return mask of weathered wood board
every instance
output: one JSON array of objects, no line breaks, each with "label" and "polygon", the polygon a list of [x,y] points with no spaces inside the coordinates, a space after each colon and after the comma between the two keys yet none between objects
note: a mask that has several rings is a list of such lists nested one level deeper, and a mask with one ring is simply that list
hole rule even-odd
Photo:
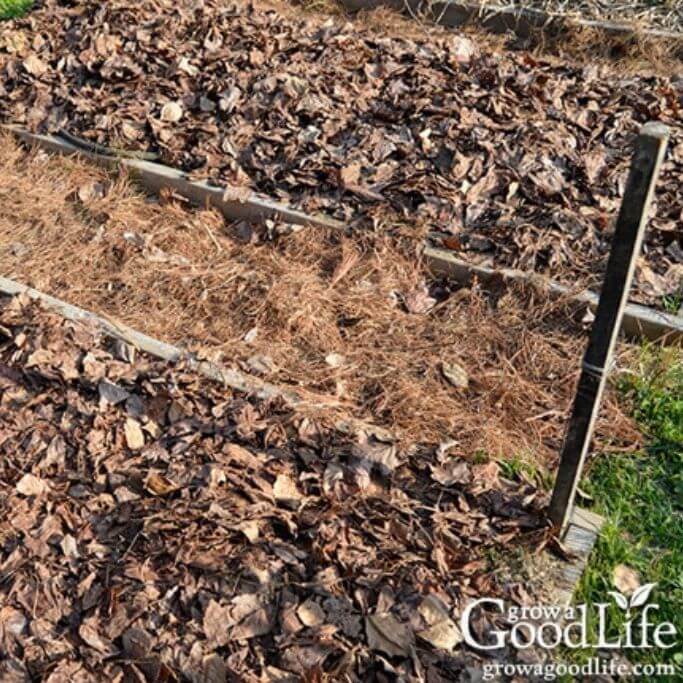
[{"label": "weathered wood board", "polygon": [[0,293],[8,295],[24,294],[41,302],[67,319],[93,324],[109,337],[121,340],[150,355],[171,362],[183,360],[198,373],[233,389],[263,399],[280,398],[295,409],[318,411],[325,409],[334,411],[336,429],[347,434],[361,434],[372,435],[384,441],[393,441],[394,437],[387,429],[356,418],[346,413],[344,404],[334,397],[272,384],[251,375],[205,360],[200,360],[180,348],[155,339],[119,323],[67,303],[49,295],[7,278],[0,276]]},{"label": "weathered wood board", "polygon": [[[468,263],[458,258],[452,252],[427,246],[423,254],[426,265],[434,274],[447,277],[463,284],[469,284],[476,279],[484,283],[488,283],[501,280],[524,285],[535,285],[554,296],[565,298],[578,306],[586,306],[595,312],[600,296],[586,289],[577,293],[570,288],[539,275],[512,269],[496,269]],[[622,332],[633,338],[643,338],[653,340],[664,339],[670,342],[683,340],[683,317],[659,311],[634,303],[628,303],[625,308],[622,323]]]},{"label": "weathered wood board", "polygon": [[556,590],[556,604],[564,606],[571,604],[576,589],[586,567],[605,520],[600,516],[590,511],[575,507],[573,514],[562,541],[565,548],[574,558],[567,563],[559,560],[553,563],[552,573]]},{"label": "weathered wood board", "polygon": [[570,521],[560,539],[562,547],[569,559],[564,559],[557,553],[550,550],[534,553],[532,547],[523,559],[523,563],[512,570],[517,572],[507,576],[508,580],[519,580],[518,574],[524,581],[537,604],[566,607],[572,604],[581,579],[587,567],[605,521],[602,516],[575,506]]},{"label": "weathered wood board", "polygon": [[683,34],[665,30],[636,28],[632,25],[610,21],[593,20],[548,13],[537,9],[483,3],[439,1],[429,2],[422,0],[341,0],[345,7],[352,11],[373,9],[383,6],[426,19],[447,27],[458,27],[466,25],[478,25],[493,33],[504,33],[511,32],[520,38],[525,39],[540,33],[550,37],[556,37],[573,28],[593,31],[601,36],[621,41],[637,36],[652,40],[660,41],[672,49],[676,49],[677,56],[683,56]]},{"label": "weathered wood board", "polygon": [[171,189],[198,206],[214,206],[227,217],[234,220],[261,221],[268,219],[278,220],[299,225],[327,228],[338,230],[345,228],[344,224],[326,216],[310,215],[252,193],[245,193],[244,188],[235,188],[214,186],[204,181],[189,180],[184,173],[161,164],[131,158],[96,154],[80,148],[57,136],[34,134],[20,128],[9,126],[10,130],[26,143],[37,146],[48,151],[66,155],[81,155],[98,165],[109,167],[118,165],[127,168],[138,178],[141,185],[151,193],[158,193],[163,189]]}]

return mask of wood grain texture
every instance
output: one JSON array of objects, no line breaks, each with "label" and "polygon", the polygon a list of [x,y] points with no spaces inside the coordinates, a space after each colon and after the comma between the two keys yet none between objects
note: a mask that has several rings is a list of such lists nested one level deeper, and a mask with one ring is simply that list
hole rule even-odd
[{"label": "wood grain texture", "polygon": [[57,136],[35,134],[14,126],[5,126],[27,144],[39,147],[47,151],[67,155],[79,155],[100,166],[109,167],[123,166],[133,172],[143,187],[149,192],[158,193],[163,189],[170,188],[196,205],[214,207],[231,220],[262,221],[266,219],[278,220],[292,224],[340,230],[346,228],[343,223],[325,216],[308,214],[259,196],[255,194],[245,195],[244,189],[210,185],[206,182],[190,180],[182,172],[160,164],[147,161],[117,156],[108,156],[89,152]]},{"label": "wood grain texture", "polygon": [[[506,268],[496,269],[469,263],[460,259],[451,252],[440,248],[426,247],[423,253],[425,263],[434,274],[447,277],[468,286],[476,279],[484,283],[501,280],[522,285],[536,285],[553,296],[566,298],[580,306],[588,306],[594,313],[597,308],[599,297],[596,293],[586,290],[576,293],[570,288],[541,275]],[[683,316],[673,315],[634,303],[627,303],[624,310],[621,328],[624,334],[633,339],[666,340],[671,342],[683,340]]]},{"label": "wood grain texture", "polygon": [[571,604],[574,593],[587,564],[604,522],[604,518],[592,512],[579,508],[575,508],[562,541],[566,550],[573,555],[573,559],[566,563],[557,565],[556,576],[556,584],[558,599],[558,604],[565,606]]},{"label": "wood grain texture", "polygon": [[[63,154],[80,154],[100,166],[110,167],[122,164],[136,171],[148,191],[158,193],[163,187],[171,187],[195,203],[201,205],[218,201],[218,207],[227,218],[260,221],[269,217],[278,216],[295,224],[343,230],[348,229],[344,223],[325,217],[310,216],[264,199],[255,198],[246,204],[235,201],[225,201],[222,197],[225,190],[202,183],[187,181],[179,171],[154,163],[99,155],[86,152],[64,140],[55,137],[33,134],[20,128],[9,126],[10,130],[26,143],[54,153]],[[538,275],[510,269],[494,269],[465,262],[446,250],[430,247],[424,249],[425,262],[433,273],[451,278],[464,284],[471,282],[475,277],[484,283],[498,278],[523,283],[542,282],[545,289],[555,295],[569,297],[578,304],[585,304],[595,311],[599,297],[594,292],[585,291],[574,295],[568,287]],[[625,309],[622,328],[629,337],[656,340],[665,337],[670,341],[683,339],[683,317],[660,312],[638,304],[628,303]]]},{"label": "wood grain texture", "polygon": [[631,37],[636,35],[669,43],[683,41],[683,34],[668,30],[638,28],[626,23],[578,18],[560,14],[553,14],[537,9],[518,7],[506,7],[484,2],[480,4],[472,2],[432,2],[425,10],[423,0],[341,0],[345,7],[351,11],[373,9],[382,6],[420,16],[447,27],[457,27],[469,24],[476,24],[493,33],[502,33],[511,32],[520,38],[525,39],[539,32],[551,36],[559,36],[568,29],[575,28],[592,30],[609,38],[622,39]]}]

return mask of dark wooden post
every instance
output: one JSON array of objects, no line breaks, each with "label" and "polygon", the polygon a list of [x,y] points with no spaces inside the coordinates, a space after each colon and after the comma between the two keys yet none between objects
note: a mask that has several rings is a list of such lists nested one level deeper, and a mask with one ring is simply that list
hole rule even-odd
[{"label": "dark wooden post", "polygon": [[637,139],[629,176],[614,235],[601,294],[583,363],[572,412],[561,456],[560,464],[549,508],[549,518],[562,531],[571,519],[575,496],[597,416],[623,314],[634,272],[636,260],[641,250],[651,198],[665,152],[669,134],[668,128],[661,123],[647,123],[641,129]]}]

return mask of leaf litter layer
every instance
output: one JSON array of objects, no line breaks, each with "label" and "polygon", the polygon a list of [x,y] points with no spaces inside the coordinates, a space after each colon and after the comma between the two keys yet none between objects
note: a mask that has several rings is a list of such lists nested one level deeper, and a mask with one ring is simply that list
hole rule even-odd
[{"label": "leaf litter layer", "polygon": [[437,241],[467,258],[543,272],[567,281],[594,284],[606,261],[613,222],[623,191],[634,134],[643,122],[655,118],[673,126],[673,145],[660,182],[656,211],[640,266],[633,299],[656,305],[679,294],[683,276],[680,192],[683,145],[680,130],[683,83],[679,76],[628,76],[609,66],[579,66],[520,53],[499,52],[444,30],[406,37],[334,18],[304,18],[259,6],[219,2],[123,1],[70,3],[46,0],[33,14],[0,27],[0,117],[38,131],[65,131],[111,147],[155,152],[165,162],[200,176],[260,192],[311,211],[322,211],[361,226],[421,237],[438,232]]},{"label": "leaf litter layer", "polygon": [[[582,327],[563,301],[552,303],[540,292],[458,290],[428,278],[413,258],[379,234],[362,242],[315,230],[274,235],[285,226],[273,224],[269,229],[226,222],[215,212],[191,210],[174,201],[155,202],[140,195],[125,177],[96,168],[76,158],[51,157],[41,152],[28,153],[6,136],[0,165],[0,258],[2,274],[168,342],[203,349],[205,354],[277,383],[291,385],[337,397],[348,412],[391,429],[406,448],[415,443],[437,444],[455,439],[454,452],[469,457],[478,450],[497,457],[526,457],[540,466],[554,462],[577,374],[584,339]],[[610,394],[598,431],[609,442],[615,433],[630,444],[638,437]]]},{"label": "leaf litter layer", "polygon": [[[490,570],[487,554],[511,550],[522,542],[541,549],[550,538],[539,510],[547,498],[527,480],[504,480],[495,461],[468,462],[434,450],[398,456],[389,444],[347,440],[321,423],[293,413],[281,403],[252,401],[185,369],[150,359],[125,344],[102,339],[96,330],[63,320],[22,296],[0,299],[0,484],[2,488],[0,550],[0,679],[6,682],[88,683],[134,681],[220,683],[229,680],[262,682],[403,680],[410,681],[470,680],[464,666],[479,665],[476,654],[456,649],[463,637],[456,622],[467,598],[500,595],[522,604],[532,600],[522,583],[502,580]],[[473,620],[480,638],[491,624],[482,613]]]}]

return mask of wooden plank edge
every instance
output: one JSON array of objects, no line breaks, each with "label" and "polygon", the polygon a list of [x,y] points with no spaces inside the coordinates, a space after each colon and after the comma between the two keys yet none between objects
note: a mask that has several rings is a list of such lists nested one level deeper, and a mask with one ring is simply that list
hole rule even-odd
[{"label": "wooden plank edge", "polygon": [[[543,276],[512,269],[497,269],[465,262],[446,250],[427,246],[423,252],[424,261],[431,272],[436,275],[445,276],[467,286],[475,279],[487,283],[492,281],[501,280],[529,286],[536,286],[556,297],[562,297],[578,305],[588,306],[592,311],[596,310],[599,297],[596,293],[586,290],[576,293],[570,288]],[[622,332],[632,338],[643,338],[652,340],[683,341],[683,317],[662,312],[634,303],[628,303],[625,309],[622,324]]]},{"label": "wooden plank edge", "polygon": [[570,605],[579,582],[588,563],[591,554],[605,521],[603,517],[585,509],[575,507],[573,513],[562,540],[563,546],[574,558],[568,562],[557,566],[556,586],[559,604],[565,606]]},{"label": "wooden plank edge", "polygon": [[[226,188],[213,187],[204,182],[188,181],[181,172],[159,164],[131,159],[111,157],[89,153],[55,136],[35,134],[15,126],[5,126],[26,143],[37,146],[47,151],[67,155],[80,155],[101,166],[113,166],[120,164],[136,172],[145,188],[157,194],[163,187],[170,187],[196,204],[216,206],[229,219],[258,220],[277,217],[299,225],[337,229],[346,229],[345,224],[329,218],[309,215],[262,199],[254,198],[244,202],[224,198]],[[501,277],[513,281],[538,282],[543,278],[508,269],[496,270],[467,263],[456,258],[444,250],[428,247],[424,251],[424,257],[433,272],[466,283],[476,277],[485,282]],[[657,339],[667,336],[677,339],[683,337],[683,317],[662,313],[637,304],[627,304],[622,329],[627,335],[638,338]],[[589,291],[571,295],[569,288],[546,279],[543,284],[553,294],[571,297],[576,303],[587,304],[594,311],[599,297]]]},{"label": "wooden plank edge", "polygon": [[[290,389],[275,385],[235,369],[224,367],[212,362],[198,359],[182,349],[151,337],[119,323],[102,317],[10,279],[0,276],[0,293],[12,296],[23,294],[41,302],[67,319],[93,324],[108,336],[125,342],[148,354],[169,362],[185,361],[193,370],[206,377],[238,391],[262,399],[281,398],[294,408],[314,410],[329,409],[341,409],[345,406],[336,399],[306,391]],[[390,442],[396,440],[390,431],[376,425],[348,416],[335,420],[335,427],[338,431],[352,435],[363,433]]]},{"label": "wooden plank edge", "polygon": [[57,136],[32,133],[18,126],[3,126],[26,143],[52,153],[67,155],[79,155],[100,166],[109,167],[122,166],[131,170],[145,189],[152,193],[158,194],[162,189],[170,188],[196,205],[215,207],[231,220],[261,221],[266,219],[281,220],[292,224],[337,230],[344,230],[347,226],[342,222],[320,215],[308,214],[254,194],[243,198],[244,188],[238,188],[213,186],[204,181],[189,180],[184,173],[161,164],[123,157],[101,155],[86,151]]},{"label": "wooden plank edge", "polygon": [[[557,35],[564,29],[582,28],[600,32],[609,37],[616,38],[642,37],[664,41],[677,41],[683,45],[683,33],[659,29],[640,29],[632,25],[617,22],[585,19],[550,13],[537,9],[450,1],[448,2],[433,2],[428,7],[427,18],[447,27],[457,27],[471,23],[475,23],[494,33],[502,33],[511,31],[520,38],[527,38],[537,31]],[[414,16],[425,16],[422,0],[341,0],[345,7],[351,11],[373,9],[384,6],[403,12],[407,11]]]}]

